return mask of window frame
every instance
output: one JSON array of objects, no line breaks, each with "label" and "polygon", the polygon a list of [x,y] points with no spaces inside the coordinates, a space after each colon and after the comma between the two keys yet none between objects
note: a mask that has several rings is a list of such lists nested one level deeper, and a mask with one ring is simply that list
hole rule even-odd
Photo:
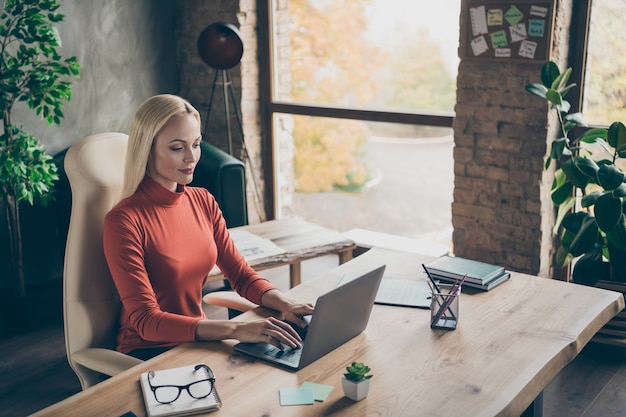
[{"label": "window frame", "polygon": [[268,197],[266,211],[268,220],[274,219],[276,215],[277,198],[275,181],[276,163],[274,159],[275,148],[274,131],[274,117],[275,113],[378,122],[419,125],[452,128],[454,117],[454,112],[411,112],[362,107],[352,107],[323,105],[281,101],[273,99],[274,83],[274,50],[272,42],[273,25],[272,6],[273,0],[259,0],[258,7],[259,35],[259,44],[261,123],[264,157],[263,161],[266,193]]}]

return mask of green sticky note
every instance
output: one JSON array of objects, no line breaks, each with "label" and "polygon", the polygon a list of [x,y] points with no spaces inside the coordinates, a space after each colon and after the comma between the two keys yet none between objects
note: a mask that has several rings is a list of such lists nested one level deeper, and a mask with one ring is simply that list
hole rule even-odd
[{"label": "green sticky note", "polygon": [[492,46],[494,49],[506,47],[508,44],[506,33],[504,30],[500,30],[492,33],[490,35]]},{"label": "green sticky note", "polygon": [[312,389],[313,393],[314,401],[324,402],[334,387],[329,385],[319,384],[308,382],[303,382],[300,388],[308,388]]},{"label": "green sticky note", "polygon": [[313,390],[310,388],[283,388],[279,390],[280,404],[281,406],[298,405],[309,405],[314,403]]},{"label": "green sticky note", "polygon": [[514,26],[520,22],[524,17],[523,13],[516,6],[512,5],[507,11],[504,16],[508,23],[512,26]]}]

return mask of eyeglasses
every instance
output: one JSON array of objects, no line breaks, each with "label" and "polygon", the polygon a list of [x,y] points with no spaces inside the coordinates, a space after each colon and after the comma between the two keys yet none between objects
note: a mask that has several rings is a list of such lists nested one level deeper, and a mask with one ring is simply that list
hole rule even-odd
[{"label": "eyeglasses", "polygon": [[203,369],[205,370],[207,377],[206,379],[199,380],[187,385],[158,385],[156,386],[152,384],[152,379],[155,374],[153,370],[148,373],[148,378],[149,385],[155,397],[156,401],[162,404],[169,404],[177,400],[183,390],[186,390],[190,396],[196,399],[206,398],[212,393],[215,380],[212,372],[208,366],[204,364],[199,364],[194,367],[194,372]]}]

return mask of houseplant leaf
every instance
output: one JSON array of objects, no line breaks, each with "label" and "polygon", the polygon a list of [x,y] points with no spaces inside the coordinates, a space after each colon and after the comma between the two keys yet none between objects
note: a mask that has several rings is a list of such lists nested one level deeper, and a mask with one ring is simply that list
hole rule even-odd
[{"label": "houseplant leaf", "polygon": [[609,191],[613,190],[617,188],[623,183],[625,178],[623,173],[617,166],[613,165],[604,164],[599,167],[597,174],[598,184],[602,186],[605,190]]},{"label": "houseplant leaf", "polygon": [[597,139],[601,139],[606,140],[607,136],[607,129],[601,128],[595,128],[588,130],[580,136],[578,140],[587,143],[596,143]]},{"label": "houseplant leaf", "polygon": [[626,215],[622,214],[615,227],[606,233],[607,239],[611,244],[620,249],[626,250]]},{"label": "houseplant leaf", "polygon": [[594,191],[583,196],[581,200],[581,205],[584,209],[585,208],[592,206],[595,204],[597,199],[604,194],[605,193],[603,193],[599,191]]},{"label": "houseplant leaf", "polygon": [[622,183],[621,185],[612,191],[614,197],[619,198],[626,197],[626,183]]},{"label": "houseplant leaf", "polygon": [[[568,180],[577,188],[585,188],[590,181],[596,177],[597,167],[594,163],[588,164],[582,160],[587,158],[574,157],[566,161],[562,164],[562,168]],[[578,165],[580,161],[581,165]]]},{"label": "houseplant leaf", "polygon": [[565,173],[561,168],[555,174],[555,178],[552,186],[551,195],[552,202],[556,205],[561,205],[572,193],[573,188],[572,183],[568,181],[567,177]]},{"label": "houseplant leaf", "polygon": [[626,127],[623,123],[619,122],[614,122],[609,126],[607,134],[607,141],[609,145],[615,148],[618,148],[626,145]]},{"label": "houseplant leaf", "polygon": [[565,216],[569,214],[570,209],[575,206],[576,200],[571,194],[565,201],[558,206],[558,211],[556,221],[552,232],[556,235],[560,227]]},{"label": "houseplant leaf", "polygon": [[548,89],[543,85],[536,83],[533,83],[526,85],[525,90],[526,88],[526,91],[534,95],[544,99],[546,98],[546,93]]},{"label": "houseplant leaf", "polygon": [[586,253],[576,261],[572,273],[572,277],[575,283],[589,285],[593,285],[604,276],[604,263],[602,257],[602,252],[601,247],[598,246],[593,250]]},{"label": "houseplant leaf", "polygon": [[563,99],[561,95],[558,91],[551,88],[549,88],[546,92],[546,99],[555,106],[557,107],[561,105],[563,103]]},{"label": "houseplant leaf", "polygon": [[596,200],[594,208],[595,217],[597,225],[602,231],[607,232],[611,230],[615,227],[622,216],[623,217],[621,200],[614,198],[611,193],[605,193]]},{"label": "houseplant leaf", "polygon": [[[599,168],[595,161],[589,158],[579,157],[575,157],[570,160],[566,162],[574,164],[578,171],[584,174],[586,177],[596,179]],[[584,186],[577,185],[581,188]],[[576,175],[572,173],[573,177]]]},{"label": "houseplant leaf", "polygon": [[564,228],[574,233],[575,236],[569,246],[571,254],[575,257],[582,255],[592,249],[600,237],[599,230],[594,217],[585,212],[575,212],[564,217],[562,224]]},{"label": "houseplant leaf", "polygon": [[564,122],[564,126],[563,126],[565,131],[569,131],[573,128],[577,126],[587,126],[587,124],[583,117],[582,113],[579,112],[575,113],[568,114],[563,117]]},{"label": "houseplant leaf", "polygon": [[554,81],[560,74],[559,68],[556,63],[552,62],[553,61],[548,61],[543,65],[541,69],[540,76],[542,84],[546,87],[551,87]]}]

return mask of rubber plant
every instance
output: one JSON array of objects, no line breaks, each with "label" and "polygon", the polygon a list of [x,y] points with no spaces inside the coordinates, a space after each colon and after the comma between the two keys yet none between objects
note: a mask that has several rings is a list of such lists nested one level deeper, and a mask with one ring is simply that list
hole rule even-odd
[{"label": "rubber plant", "polygon": [[52,157],[46,153],[39,140],[12,121],[14,106],[18,103],[23,103],[49,124],[60,124],[63,117],[62,106],[64,101],[69,101],[72,93],[68,77],[78,77],[80,68],[76,57],[63,59],[57,50],[61,47],[61,40],[56,25],[64,19],[64,15],[57,12],[59,6],[56,0],[6,0],[0,18],[0,115],[3,129],[0,136],[0,179],[1,197],[4,201],[11,253],[14,288],[19,296],[26,297],[26,290],[23,263],[19,208],[21,202],[45,204],[50,198],[53,184],[58,178],[57,169]]},{"label": "rubber plant", "polygon": [[[552,160],[558,163],[551,191],[551,199],[558,209],[554,232],[559,233],[561,245],[557,252],[557,262],[562,266],[572,265],[572,281],[593,286],[600,280],[626,282],[626,179],[623,171],[626,161],[626,128],[622,122],[616,120],[606,128],[574,129],[588,127],[581,113],[570,113],[571,105],[564,97],[576,84],[569,83],[571,67],[562,72],[554,62],[549,61],[541,67],[541,83],[531,83],[526,86],[526,91],[547,101],[549,105],[558,115],[560,126],[560,136],[552,142],[550,155],[544,167],[549,168]],[[576,131],[584,131],[579,137],[570,137]],[[591,153],[591,145],[598,150]]]}]

